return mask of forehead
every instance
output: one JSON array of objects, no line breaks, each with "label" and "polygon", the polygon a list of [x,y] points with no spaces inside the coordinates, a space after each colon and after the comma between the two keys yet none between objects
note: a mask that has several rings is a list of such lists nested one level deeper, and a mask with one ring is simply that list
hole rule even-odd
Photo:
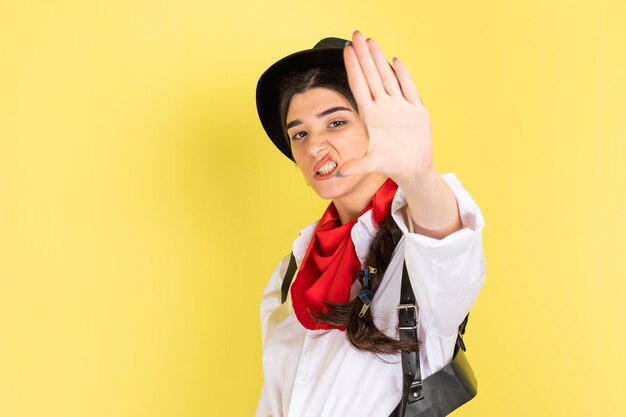
[{"label": "forehead", "polygon": [[316,87],[308,90],[302,93],[295,94],[292,98],[289,105],[287,113],[287,121],[313,116],[329,108],[341,106],[353,109],[349,101],[342,95],[336,91],[328,88]]}]

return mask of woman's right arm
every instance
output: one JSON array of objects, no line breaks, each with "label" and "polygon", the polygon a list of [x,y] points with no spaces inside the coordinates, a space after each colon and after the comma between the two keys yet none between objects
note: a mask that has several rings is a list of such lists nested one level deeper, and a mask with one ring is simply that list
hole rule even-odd
[{"label": "woman's right arm", "polygon": [[455,193],[463,227],[442,239],[436,239],[417,233],[410,232],[409,226],[401,221],[398,225],[406,233],[406,240],[404,257],[419,308],[421,325],[428,334],[443,337],[454,338],[461,323],[470,310],[482,287],[486,277],[485,257],[482,242],[482,234],[485,224],[480,208],[453,173],[441,175]]}]

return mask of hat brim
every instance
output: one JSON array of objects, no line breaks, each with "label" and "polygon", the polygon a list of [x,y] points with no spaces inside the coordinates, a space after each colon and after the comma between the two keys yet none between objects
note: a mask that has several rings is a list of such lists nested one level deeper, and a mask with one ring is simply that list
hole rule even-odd
[{"label": "hat brim", "polygon": [[[266,132],[276,147],[289,159],[294,160],[290,147],[289,142],[284,134],[280,112],[280,87],[283,79],[290,74],[300,72],[315,67],[338,66],[344,67],[343,52],[343,45],[342,47],[316,48],[297,52],[281,59],[268,68],[261,76],[258,82],[256,92],[256,100],[258,115]],[[346,42],[337,38],[338,41]]]}]

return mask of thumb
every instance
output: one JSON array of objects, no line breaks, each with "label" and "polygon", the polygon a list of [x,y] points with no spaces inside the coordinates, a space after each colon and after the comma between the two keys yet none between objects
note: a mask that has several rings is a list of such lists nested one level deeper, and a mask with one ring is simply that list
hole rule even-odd
[{"label": "thumb", "polygon": [[335,174],[336,177],[342,177],[354,175],[360,175],[369,173],[374,172],[375,166],[373,158],[369,156],[365,156],[357,159],[352,159],[345,162],[338,169]]}]

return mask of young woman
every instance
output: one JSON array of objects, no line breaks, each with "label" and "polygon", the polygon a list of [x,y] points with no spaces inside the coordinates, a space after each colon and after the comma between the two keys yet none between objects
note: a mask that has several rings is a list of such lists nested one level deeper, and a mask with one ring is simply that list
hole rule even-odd
[{"label": "young woman", "polygon": [[[332,201],[319,220],[301,230],[292,247],[292,255],[281,260],[269,281],[261,302],[264,383],[256,416],[330,417],[335,416],[445,415],[449,411],[422,415],[416,410],[428,377],[443,374],[457,356],[460,326],[477,297],[486,275],[482,243],[483,218],[479,208],[453,173],[439,175],[433,163],[433,150],[429,116],[403,63],[395,58],[390,66],[376,42],[356,31],[350,41],[327,37],[311,49],[295,53],[276,62],[261,76],[257,88],[257,107],[262,124],[274,144],[297,165],[308,184],[321,197]],[[438,399],[429,398],[421,404],[446,402],[446,394]]]}]

